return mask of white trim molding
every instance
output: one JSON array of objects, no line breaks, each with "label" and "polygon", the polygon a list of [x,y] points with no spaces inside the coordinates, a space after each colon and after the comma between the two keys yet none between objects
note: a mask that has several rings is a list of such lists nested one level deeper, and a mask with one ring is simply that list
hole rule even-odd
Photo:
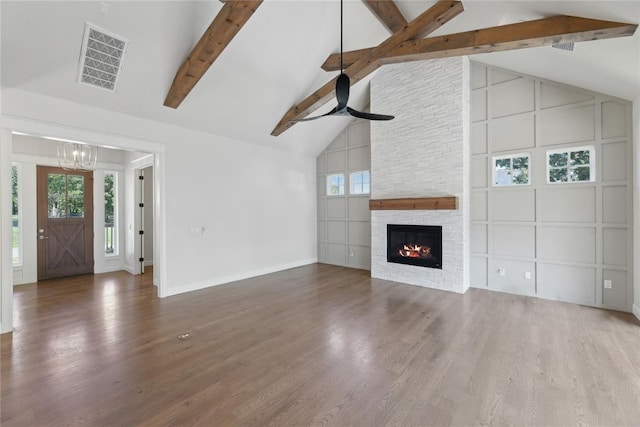
[{"label": "white trim molding", "polygon": [[0,333],[4,333],[11,332],[13,328],[13,277],[12,254],[12,234],[10,218],[11,218],[11,157],[12,137],[11,132],[5,129],[0,129],[0,171],[2,171],[0,178],[0,207],[1,205],[0,214]]},{"label": "white trim molding", "polygon": [[181,286],[170,288],[165,296],[171,296],[193,291],[238,281],[264,275],[278,272],[311,264],[317,263],[317,258],[310,259],[306,259],[295,262],[269,267],[222,277],[216,279],[193,283]]},{"label": "white trim molding", "polygon": [[[0,130],[2,137],[0,152],[0,162],[7,162],[10,166],[12,159],[12,131],[35,136],[74,141],[79,141],[104,147],[150,153],[150,158],[145,157],[145,162],[155,158],[156,169],[162,173],[154,174],[154,189],[158,195],[159,205],[154,211],[156,225],[155,234],[159,245],[166,244],[166,205],[164,201],[165,184],[164,163],[165,143],[138,138],[133,138],[105,132],[37,120],[11,116],[4,114],[0,116]],[[1,286],[2,298],[1,302],[2,308],[0,315],[3,327],[2,332],[12,331],[12,321],[13,305],[12,301],[13,291],[11,259],[11,252],[7,253],[0,248],[0,263],[2,263]],[[168,296],[165,290],[167,285],[166,252],[162,246],[154,256],[157,270],[158,297]],[[3,182],[0,191],[2,206],[10,206],[11,188]],[[7,228],[8,237],[0,233],[2,247],[11,248],[11,230]],[[106,164],[108,170],[121,170],[122,166],[118,165]],[[3,268],[7,261],[10,268]],[[10,222],[4,221],[9,228]]]},{"label": "white trim molding", "polygon": [[79,141],[109,148],[132,150],[142,152],[165,152],[165,144],[160,142],[128,137],[120,135],[58,124],[6,115],[3,114],[0,118],[1,128],[30,135],[72,141]]}]

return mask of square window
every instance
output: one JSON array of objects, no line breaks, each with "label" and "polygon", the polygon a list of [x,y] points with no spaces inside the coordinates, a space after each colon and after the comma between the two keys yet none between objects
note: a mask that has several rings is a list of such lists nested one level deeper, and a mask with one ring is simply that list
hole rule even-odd
[{"label": "square window", "polygon": [[493,179],[494,186],[527,185],[529,184],[530,168],[530,153],[519,153],[511,155],[497,157],[493,157]]},{"label": "square window", "polygon": [[360,171],[351,173],[350,178],[350,194],[369,194],[370,190],[370,173],[367,169],[366,171]]},{"label": "square window", "polygon": [[594,157],[594,146],[587,147],[579,147],[560,150],[553,150],[547,151],[547,183],[553,183],[591,182],[595,181],[594,170],[595,166]]},{"label": "square window", "polygon": [[342,174],[327,175],[327,195],[329,196],[344,195],[344,175]]}]

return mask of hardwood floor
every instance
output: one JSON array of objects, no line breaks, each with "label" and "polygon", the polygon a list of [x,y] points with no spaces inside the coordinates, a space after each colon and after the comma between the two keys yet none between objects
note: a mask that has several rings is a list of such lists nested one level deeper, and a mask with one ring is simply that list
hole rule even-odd
[{"label": "hardwood floor", "polygon": [[[165,299],[156,298],[150,274],[135,277],[124,273],[57,279],[15,288],[15,332],[1,337],[1,426],[74,425],[104,426],[157,425],[272,425],[399,426],[507,424],[516,425],[640,425],[640,323],[630,314],[473,289],[462,295],[371,279],[366,271],[317,264]],[[184,331],[192,334],[188,340],[177,339]]]}]

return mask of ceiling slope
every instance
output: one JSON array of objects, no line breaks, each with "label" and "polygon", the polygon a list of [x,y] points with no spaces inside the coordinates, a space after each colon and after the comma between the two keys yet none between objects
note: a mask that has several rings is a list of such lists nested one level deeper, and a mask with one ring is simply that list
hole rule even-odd
[{"label": "ceiling slope", "polygon": [[[317,156],[344,128],[351,119],[334,117],[301,124],[276,137],[269,135],[284,112],[336,76],[336,71],[326,72],[319,67],[329,54],[340,51],[339,2],[326,0],[264,1],[215,61],[177,110],[163,105],[178,69],[224,5],[214,0],[146,1],[45,1],[1,0],[0,4],[1,60],[2,112],[7,115],[19,93],[26,92],[127,115],[293,152]],[[491,65],[631,100],[640,96],[640,31],[632,36],[577,43],[573,52],[543,47],[477,54],[472,58]],[[564,15],[635,24],[640,23],[640,2],[599,0],[550,1],[538,0],[502,1],[466,0],[464,12],[428,36],[434,37]],[[77,83],[78,64],[85,21],[124,37],[129,41],[116,93]],[[389,30],[362,0],[345,0],[344,49],[354,51],[379,45],[389,37]],[[394,3],[407,21],[411,21],[435,4],[434,0],[398,0]],[[350,101],[358,110],[368,104],[368,85],[373,73],[351,87]],[[330,102],[318,109],[317,113],[327,112],[334,104]],[[24,101],[34,98],[25,94]]]},{"label": "ceiling slope", "polygon": [[237,0],[226,2],[189,55],[178,70],[163,105],[173,108],[178,107],[206,72],[261,4],[263,0],[249,1]]},{"label": "ceiling slope", "polygon": [[[378,60],[390,52],[401,43],[421,35],[429,34],[448,22],[464,10],[461,1],[440,1],[396,32],[376,47],[369,51],[346,68],[344,72],[349,76],[353,85],[374,71],[382,65]],[[336,79],[333,79],[299,103],[294,106],[286,113],[272,132],[272,135],[277,136],[295,124],[292,120],[300,119],[324,104],[332,97]]]}]

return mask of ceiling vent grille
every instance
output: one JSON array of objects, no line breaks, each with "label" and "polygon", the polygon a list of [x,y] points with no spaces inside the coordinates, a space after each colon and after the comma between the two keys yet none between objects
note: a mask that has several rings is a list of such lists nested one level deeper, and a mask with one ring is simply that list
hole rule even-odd
[{"label": "ceiling vent grille", "polygon": [[564,43],[552,44],[552,47],[555,48],[568,51],[573,51],[575,46],[575,43],[571,42],[569,43]]},{"label": "ceiling vent grille", "polygon": [[78,81],[86,84],[113,91],[115,91],[124,55],[128,41],[122,37],[105,31],[86,22],[78,74]]}]

